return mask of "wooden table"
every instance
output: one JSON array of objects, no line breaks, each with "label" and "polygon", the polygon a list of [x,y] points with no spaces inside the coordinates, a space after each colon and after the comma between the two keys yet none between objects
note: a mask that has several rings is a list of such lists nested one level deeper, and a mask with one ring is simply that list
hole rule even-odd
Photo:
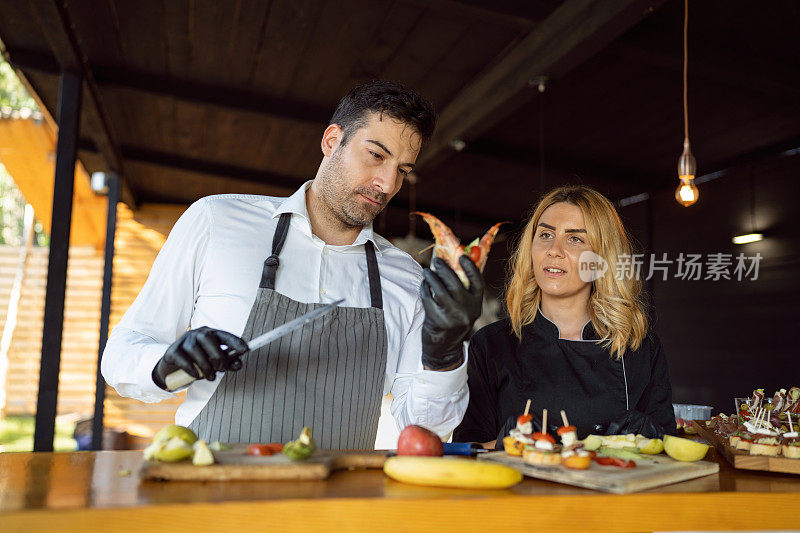
[{"label": "wooden table", "polygon": [[336,472],[327,481],[198,483],[192,482],[140,482],[135,473],[141,462],[141,451],[38,453],[0,454],[0,531],[115,531],[257,531],[300,529],[304,531],[510,531],[522,523],[540,530],[564,529],[606,531],[700,529],[800,529],[800,476],[734,470],[723,458],[719,474],[635,494],[611,495],[528,478],[516,487],[500,491],[455,490],[411,486],[391,481],[380,470]]}]

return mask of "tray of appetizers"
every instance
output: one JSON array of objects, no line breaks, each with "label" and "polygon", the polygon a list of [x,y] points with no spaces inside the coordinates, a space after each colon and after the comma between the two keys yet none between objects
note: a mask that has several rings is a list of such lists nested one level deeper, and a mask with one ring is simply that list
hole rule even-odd
[{"label": "tray of appetizers", "polygon": [[757,470],[771,472],[800,474],[800,435],[798,431],[798,420],[800,413],[800,388],[794,387],[788,391],[781,389],[774,394],[771,402],[764,401],[764,389],[755,390],[751,398],[739,407],[739,412],[730,416],[720,414],[707,421],[694,421],[694,426],[700,435],[706,439],[737,469]]},{"label": "tray of appetizers", "polygon": [[[532,417],[529,413],[530,399],[524,413],[517,420],[517,425],[503,441],[504,450],[480,455],[478,460],[497,462],[516,469],[526,476],[611,493],[631,493],[717,473],[720,467],[717,463],[702,460],[708,451],[709,445],[667,435],[664,440],[648,438],[640,435],[589,435],[586,439],[578,440],[575,426],[570,425],[565,412],[561,411],[563,425],[556,431],[561,442],[545,431],[533,432]],[[542,411],[542,427],[547,428],[547,410]]]}]

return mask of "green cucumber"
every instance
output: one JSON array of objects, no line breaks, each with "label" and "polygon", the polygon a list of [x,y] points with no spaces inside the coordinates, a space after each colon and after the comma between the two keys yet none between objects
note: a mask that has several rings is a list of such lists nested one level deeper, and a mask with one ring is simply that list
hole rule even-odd
[{"label": "green cucumber", "polygon": [[635,447],[613,448],[602,446],[597,449],[598,455],[603,455],[628,460],[652,460],[650,458],[638,453],[639,449]]}]

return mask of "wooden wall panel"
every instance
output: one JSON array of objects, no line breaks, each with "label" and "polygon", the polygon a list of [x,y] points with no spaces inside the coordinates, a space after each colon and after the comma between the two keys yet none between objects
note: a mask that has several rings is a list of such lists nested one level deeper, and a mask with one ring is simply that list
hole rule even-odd
[{"label": "wooden wall panel", "polygon": [[[93,411],[102,283],[103,254],[88,246],[73,246],[70,251],[64,323],[64,334],[61,366],[58,410],[59,414],[75,413],[89,417]],[[44,248],[33,248],[29,258],[19,306],[19,315],[9,354],[9,366],[6,385],[8,401],[5,413],[9,415],[31,415],[35,412],[37,392],[48,251]],[[114,284],[112,294],[112,311],[110,324],[113,328],[133,301],[144,283],[157,253],[184,207],[167,205],[146,206],[134,213],[121,204],[118,213]],[[119,396],[109,387],[106,400],[106,426],[123,428],[146,436],[174,419],[174,413],[183,396],[157,404],[146,404]],[[0,327],[4,326],[8,301],[19,253],[17,248],[2,246],[0,252]]]}]

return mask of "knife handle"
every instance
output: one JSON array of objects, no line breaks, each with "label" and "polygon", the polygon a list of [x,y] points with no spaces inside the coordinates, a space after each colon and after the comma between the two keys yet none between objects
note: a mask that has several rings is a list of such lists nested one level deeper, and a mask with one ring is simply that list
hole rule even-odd
[{"label": "knife handle", "polygon": [[443,443],[443,447],[444,455],[462,455],[471,456],[475,451],[475,445],[471,442],[449,442],[447,443]]},{"label": "knife handle", "polygon": [[[179,369],[166,376],[165,380],[165,384],[169,392],[174,392],[174,391],[190,384],[198,379],[193,377],[182,369]],[[247,352],[240,353],[235,350],[229,349],[229,347],[224,344],[220,346],[223,350],[227,350],[226,355],[230,358],[238,357]],[[203,373],[198,366],[194,364],[196,370],[200,376],[200,379],[204,377]]]},{"label": "knife handle", "polygon": [[[169,392],[173,392],[192,383],[197,379],[181,369],[179,369],[167,375],[165,379],[165,384]],[[199,372],[199,369],[196,364],[195,367]],[[202,372],[200,374],[202,377]]]}]

